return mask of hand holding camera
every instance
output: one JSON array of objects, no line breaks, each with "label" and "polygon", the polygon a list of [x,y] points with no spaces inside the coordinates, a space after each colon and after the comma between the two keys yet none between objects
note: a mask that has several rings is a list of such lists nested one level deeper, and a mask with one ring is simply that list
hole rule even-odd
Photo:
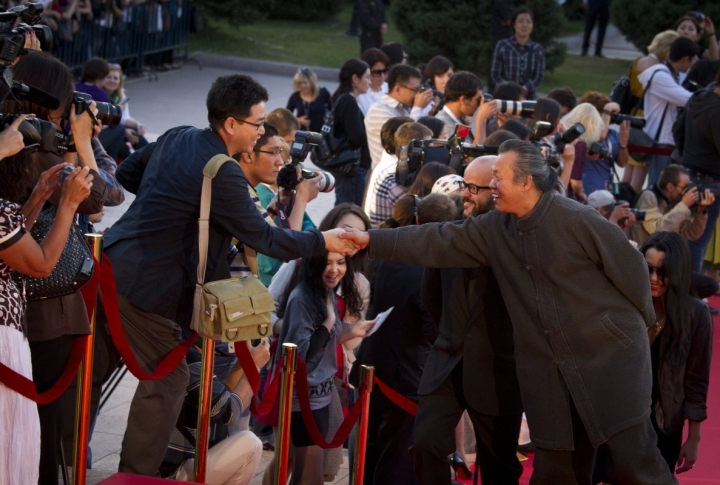
[{"label": "hand holding camera", "polygon": [[715,199],[715,196],[710,189],[706,188],[703,192],[700,192],[700,197],[698,206],[696,209],[697,212],[701,212],[705,211],[707,207],[714,203]]},{"label": "hand holding camera", "polygon": [[88,104],[88,108],[78,113],[77,110],[71,109],[70,112],[69,119],[73,140],[76,147],[82,143],[85,142],[89,143],[93,136],[95,125],[95,116],[98,112],[95,101],[92,101]]},{"label": "hand holding camera", "polygon": [[700,199],[700,195],[697,186],[688,186],[684,192],[681,200],[687,207],[692,208]]},{"label": "hand holding camera", "polygon": [[413,106],[414,107],[424,108],[429,105],[433,98],[433,89],[425,89],[417,92],[414,97]]},{"label": "hand holding camera", "polygon": [[6,126],[0,134],[0,159],[2,159],[17,154],[25,147],[24,138],[18,129],[21,123],[26,119],[26,115],[20,115],[10,124]]},{"label": "hand holding camera", "polygon": [[[74,168],[71,173],[67,175],[62,183],[63,187],[60,201],[60,205],[69,204],[72,208],[74,212],[79,204],[89,196],[91,191],[93,176],[89,172],[89,167]],[[63,170],[66,170],[64,165]]]},{"label": "hand holding camera", "polygon": [[[246,345],[248,345],[249,350],[254,362],[258,369],[262,368],[269,362],[270,358],[270,346],[267,338],[262,338],[258,344],[254,346],[249,345],[250,343],[246,341]],[[237,344],[243,344],[241,342]]]}]

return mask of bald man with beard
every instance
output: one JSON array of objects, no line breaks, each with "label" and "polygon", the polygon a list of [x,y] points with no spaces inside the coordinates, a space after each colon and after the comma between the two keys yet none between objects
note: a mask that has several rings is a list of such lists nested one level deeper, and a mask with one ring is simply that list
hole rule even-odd
[{"label": "bald man with beard", "polygon": [[[468,268],[425,269],[423,297],[426,309],[439,328],[439,335],[428,357],[418,391],[419,403],[411,452],[414,459],[416,476],[419,484],[447,485],[451,483],[447,456],[455,451],[454,430],[465,409],[473,424],[477,446],[477,462],[483,485],[517,483],[523,469],[515,454],[522,416],[522,407],[515,367],[512,325],[493,272],[489,267]],[[461,186],[465,217],[473,217],[494,210],[490,189],[491,167],[497,156],[485,156],[476,159],[467,166]]]}]

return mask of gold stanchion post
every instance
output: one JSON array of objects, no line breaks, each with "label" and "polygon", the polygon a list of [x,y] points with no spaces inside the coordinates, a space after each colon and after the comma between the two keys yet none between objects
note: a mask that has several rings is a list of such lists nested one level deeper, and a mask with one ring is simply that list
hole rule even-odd
[{"label": "gold stanchion post", "polygon": [[[90,316],[90,334],[84,352],[83,360],[77,374],[77,385],[75,423],[72,483],[76,485],[85,485],[86,481],[87,467],[88,441],[91,417],[90,410],[92,387],[94,344],[97,309],[97,305]],[[102,263],[103,247],[103,237],[99,234],[86,234],[85,238],[97,262]],[[95,268],[95,271],[100,271],[100,268]]]},{"label": "gold stanchion post", "polygon": [[373,386],[374,372],[374,367],[370,366],[362,365],[360,371],[361,392],[365,397],[363,408],[360,417],[356,437],[354,457],[354,468],[351,480],[351,485],[363,485],[364,477],[364,471],[366,456],[366,449],[370,407],[370,399]]},{"label": "gold stanchion post", "polygon": [[277,481],[277,485],[285,485],[287,482],[291,419],[294,375],[296,371],[296,362],[297,348],[296,344],[286,343],[283,346],[283,354],[280,387],[280,400],[277,443],[275,461],[275,474]]},{"label": "gold stanchion post", "polygon": [[199,483],[205,483],[206,479],[208,449],[209,445],[210,423],[214,367],[214,340],[207,338],[203,338],[203,342],[199,396],[194,468],[195,474],[195,481]]}]

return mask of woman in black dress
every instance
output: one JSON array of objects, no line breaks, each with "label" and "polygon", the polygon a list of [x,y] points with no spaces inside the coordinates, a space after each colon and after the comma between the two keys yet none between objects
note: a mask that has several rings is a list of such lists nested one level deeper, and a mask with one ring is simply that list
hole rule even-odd
[{"label": "woman in black dress", "polygon": [[303,130],[307,130],[315,132],[320,132],[324,122],[327,113],[331,108],[331,94],[323,87],[318,87],[317,75],[311,70],[307,68],[301,68],[296,73],[293,80],[293,92],[288,101],[286,108],[294,114],[300,123]]}]

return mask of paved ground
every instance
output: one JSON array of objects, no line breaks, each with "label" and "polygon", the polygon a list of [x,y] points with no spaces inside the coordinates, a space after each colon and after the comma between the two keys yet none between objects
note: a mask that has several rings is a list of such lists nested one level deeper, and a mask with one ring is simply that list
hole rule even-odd
[{"label": "paved ground", "polygon": [[[219,76],[236,73],[241,71],[215,67],[206,67],[201,70],[193,64],[187,64],[182,69],[160,74],[157,81],[149,82],[145,79],[131,79],[126,82],[132,116],[144,123],[148,130],[148,138],[152,141],[168,129],[180,125],[207,126],[205,96],[213,81]],[[93,452],[93,471],[89,473],[88,483],[93,484],[115,472],[119,461],[119,452],[128,414],[129,404],[138,381],[128,373],[98,417],[91,445]],[[267,106],[267,111],[283,106],[292,92],[292,78],[288,76],[248,72],[268,89],[270,96]],[[609,26],[603,53],[608,57],[633,59],[642,54],[625,40],[614,26]],[[322,194],[309,205],[308,212],[317,224],[334,203],[334,194]],[[105,219],[97,228],[103,229],[114,223],[129,206],[133,198],[132,194],[127,194],[127,201],[119,207],[106,209]],[[568,53],[579,54],[583,34],[576,34],[563,39],[568,45]],[[260,477],[273,453],[265,452],[253,485],[261,483]],[[349,483],[347,460],[334,483],[343,484]],[[335,83],[324,81],[320,83],[332,92],[336,87]]]},{"label": "paved ground", "polygon": [[[634,45],[627,41],[617,28],[611,24],[607,28],[602,54],[606,57],[620,59],[633,60],[643,55]],[[565,42],[568,47],[568,53],[579,55],[581,51],[583,36],[583,32],[560,38],[560,41]],[[596,35],[597,37],[597,26],[591,36],[590,54],[594,54]]]}]

